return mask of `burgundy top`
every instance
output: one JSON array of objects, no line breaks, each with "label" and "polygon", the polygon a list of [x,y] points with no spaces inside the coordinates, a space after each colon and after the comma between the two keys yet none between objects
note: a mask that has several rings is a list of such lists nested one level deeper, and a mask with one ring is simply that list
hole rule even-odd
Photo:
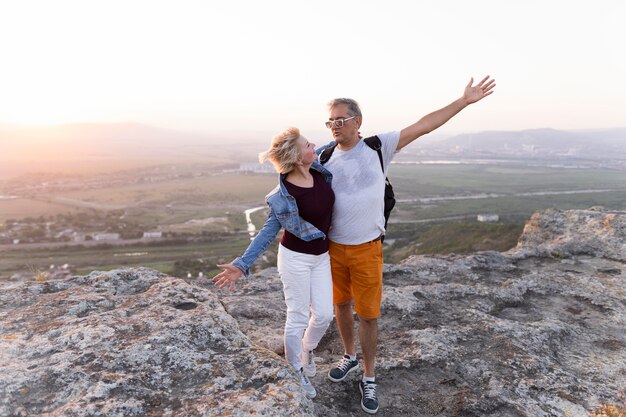
[{"label": "burgundy top", "polygon": [[[327,235],[330,228],[331,222],[332,210],[335,199],[334,193],[330,185],[325,180],[322,174],[310,168],[314,183],[313,187],[309,188],[299,187],[284,180],[284,184],[289,194],[295,198],[300,217],[312,224],[321,231]],[[285,230],[281,240],[281,244],[288,249],[298,252],[315,255],[319,255],[329,251],[328,238],[319,238],[308,242],[301,239],[289,232]]]}]

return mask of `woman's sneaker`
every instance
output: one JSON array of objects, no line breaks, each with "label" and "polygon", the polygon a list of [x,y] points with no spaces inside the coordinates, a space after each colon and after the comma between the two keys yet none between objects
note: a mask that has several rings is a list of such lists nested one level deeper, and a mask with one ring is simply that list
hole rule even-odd
[{"label": "woman's sneaker", "polygon": [[348,355],[344,355],[344,357],[337,363],[335,367],[331,368],[328,375],[329,379],[334,382],[339,382],[344,380],[349,373],[358,369],[358,360],[352,361]]},{"label": "woman's sneaker", "polygon": [[313,351],[307,351],[303,350],[302,357],[303,366],[304,374],[309,377],[312,377],[316,375],[316,365],[314,361],[314,355]]},{"label": "woman's sneaker", "polygon": [[379,404],[376,391],[377,385],[373,382],[365,382],[361,380],[359,383],[359,387],[361,394],[361,403],[362,409],[366,412],[370,414],[375,414],[378,410]]},{"label": "woman's sneaker", "polygon": [[300,376],[300,382],[302,387],[305,392],[307,397],[312,399],[316,397],[316,391],[315,389],[308,378],[305,374],[303,369],[302,368],[299,372]]}]

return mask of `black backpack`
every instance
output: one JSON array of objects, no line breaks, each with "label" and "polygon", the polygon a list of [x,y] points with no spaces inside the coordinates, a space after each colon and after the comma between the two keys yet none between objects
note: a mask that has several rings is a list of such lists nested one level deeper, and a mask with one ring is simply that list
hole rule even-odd
[{"label": "black backpack", "polygon": [[[387,177],[385,177],[384,207],[385,231],[387,228],[387,224],[390,214],[396,203],[393,187]],[[384,167],[382,154],[381,150],[382,144],[378,136],[373,136],[364,139],[365,143],[369,147],[377,152],[381,167],[384,174]],[[319,162],[323,165],[329,160],[337,144],[334,144],[323,150],[319,156]]]}]

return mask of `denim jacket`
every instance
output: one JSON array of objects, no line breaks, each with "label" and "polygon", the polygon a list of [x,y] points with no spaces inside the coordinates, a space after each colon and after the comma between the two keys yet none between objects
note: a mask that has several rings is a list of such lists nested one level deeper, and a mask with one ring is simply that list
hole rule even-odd
[{"label": "denim jacket", "polygon": [[[310,223],[300,217],[295,198],[289,194],[284,184],[285,174],[279,175],[279,183],[265,198],[270,210],[266,221],[262,228],[241,257],[237,258],[231,263],[244,272],[246,276],[250,275],[250,268],[256,260],[268,247],[282,228],[288,231],[304,241],[311,241],[320,238],[326,238],[325,234]],[[332,178],[332,174],[320,164],[317,161],[313,163],[311,168],[321,173],[328,184],[331,184]]]},{"label": "denim jacket", "polygon": [[331,141],[331,142],[316,149],[315,151],[318,156],[327,148],[331,146],[336,145],[336,143],[335,141]]}]

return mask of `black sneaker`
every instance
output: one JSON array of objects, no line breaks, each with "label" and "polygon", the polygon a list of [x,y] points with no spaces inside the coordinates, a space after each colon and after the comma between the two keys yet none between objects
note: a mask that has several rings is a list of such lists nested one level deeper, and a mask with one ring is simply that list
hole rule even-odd
[{"label": "black sneaker", "polygon": [[363,382],[362,379],[359,383],[359,387],[362,397],[361,402],[361,406],[364,411],[370,414],[374,414],[378,411],[379,405],[376,390],[377,385],[373,382]]},{"label": "black sneaker", "polygon": [[351,361],[349,355],[344,355],[344,357],[337,363],[335,367],[331,368],[328,374],[329,379],[334,382],[339,382],[344,380],[349,373],[358,369],[358,360]]}]

